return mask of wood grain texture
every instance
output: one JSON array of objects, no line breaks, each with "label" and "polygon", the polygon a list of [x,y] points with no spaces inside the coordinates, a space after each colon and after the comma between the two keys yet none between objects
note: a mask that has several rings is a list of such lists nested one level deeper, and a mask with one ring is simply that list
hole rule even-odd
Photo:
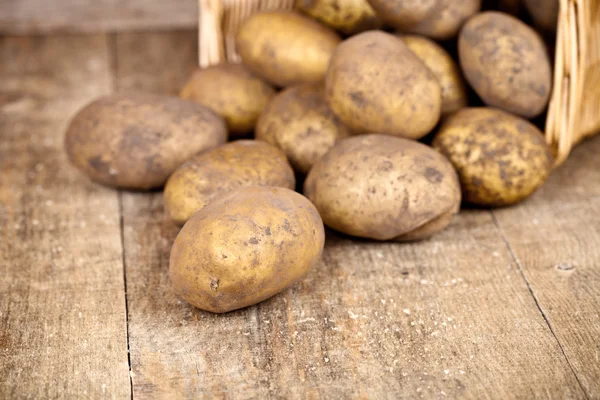
[{"label": "wood grain texture", "polygon": [[494,214],[511,247],[529,285],[571,365],[589,398],[600,399],[600,136],[582,143],[562,167],[555,171],[547,183],[528,201],[516,208],[495,211]]},{"label": "wood grain texture", "polygon": [[[129,326],[134,398],[268,398],[444,398],[584,398],[584,394],[534,300],[489,211],[466,211],[433,240],[412,244],[358,242],[329,232],[323,260],[302,283],[258,305],[220,316],[196,310],[174,296],[168,277],[168,255],[178,229],[165,218],[161,194],[135,194],[123,194],[124,233],[129,312]],[[117,85],[119,89],[142,89],[155,92],[176,93],[187,75],[156,81],[167,59],[172,65],[193,66],[196,58],[176,49],[186,40],[193,41],[193,32],[161,36],[117,35]],[[131,52],[126,44],[136,42],[139,52]],[[188,67],[179,67],[183,75]]]},{"label": "wood grain texture", "polygon": [[0,0],[0,33],[17,34],[49,33],[64,32],[97,32],[131,30],[148,29],[165,29],[188,28],[197,26],[198,20],[197,0],[172,0],[168,1],[140,0],[58,0],[54,1],[38,0]]},{"label": "wood grain texture", "polygon": [[127,354],[124,290],[118,199],[116,192],[91,183],[68,164],[61,141],[69,118],[89,100],[112,90],[106,39],[102,36],[74,37],[0,38],[0,240],[0,377],[0,398],[129,398],[130,388]]}]

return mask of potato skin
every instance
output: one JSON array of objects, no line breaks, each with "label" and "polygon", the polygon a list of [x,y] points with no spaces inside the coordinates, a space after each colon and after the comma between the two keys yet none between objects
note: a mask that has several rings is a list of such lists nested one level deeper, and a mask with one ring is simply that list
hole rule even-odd
[{"label": "potato skin", "polygon": [[432,15],[414,24],[402,26],[399,27],[403,32],[423,35],[438,40],[448,40],[456,37],[463,23],[481,9],[481,0],[438,0],[436,10]]},{"label": "potato skin", "polygon": [[204,207],[214,199],[235,189],[246,186],[275,186],[295,189],[295,178],[294,173],[284,154],[276,148],[266,143],[252,140],[241,140],[228,143],[217,148],[197,155],[181,166],[173,173],[166,183],[164,193],[164,201],[165,209],[175,223],[182,225],[196,212]]},{"label": "potato skin", "polygon": [[337,142],[351,134],[331,110],[325,99],[323,84],[306,84],[288,88],[277,95],[260,116],[256,129],[256,138],[277,147],[283,151],[296,171],[306,174],[315,162],[323,156]]},{"label": "potato skin", "polygon": [[404,42],[419,58],[431,71],[435,75],[441,86],[442,94],[442,115],[447,115],[467,106],[468,98],[466,88],[459,68],[450,55],[439,45],[426,37],[414,35],[405,35],[401,37]]},{"label": "potato skin", "polygon": [[484,12],[473,17],[465,24],[459,36],[458,44],[460,64],[468,82],[487,105],[499,108],[527,118],[535,117],[545,109],[549,99],[551,88],[551,65],[543,41],[533,29],[512,16],[498,12]]},{"label": "potato skin", "polygon": [[332,28],[349,35],[355,34],[366,30],[375,29],[381,26],[381,22],[377,17],[373,9],[366,0],[296,0],[296,7],[297,9],[307,15]]},{"label": "potato skin", "polygon": [[426,19],[435,13],[437,5],[439,0],[368,0],[370,4],[375,10],[377,15],[389,25],[394,27],[400,29],[406,26],[415,24]]},{"label": "potato skin", "polygon": [[473,204],[485,206],[504,206],[514,204],[528,197],[544,182],[551,171],[554,161],[551,151],[538,128],[526,120],[497,109],[482,108],[465,108],[452,115],[445,121],[433,141],[433,146],[448,157],[458,171],[465,201]]},{"label": "potato skin", "polygon": [[325,224],[331,228],[350,235],[379,240],[415,240],[427,237],[444,228],[459,210],[461,197],[458,179],[450,162],[434,149],[415,141],[379,134],[372,134],[352,137],[341,141],[312,167],[304,184],[304,194],[315,204]]},{"label": "potato skin", "polygon": [[66,132],[65,147],[70,161],[93,181],[110,186],[129,189],[148,189],[161,187],[176,168],[197,153],[217,146],[227,141],[227,131],[223,119],[206,107],[174,97],[162,96],[144,93],[127,93],[102,97],[87,105],[74,116]]},{"label": "potato skin", "polygon": [[315,207],[302,195],[284,188],[262,187],[247,187],[238,189],[218,198],[194,215],[184,226],[175,240],[170,257],[170,277],[176,293],[195,307],[217,313],[223,313],[258,303],[280,292],[302,278],[320,260],[325,240],[323,223]]},{"label": "potato skin", "polygon": [[356,132],[376,132],[415,139],[423,137],[435,126],[439,119],[441,110],[441,87],[434,75],[404,43],[395,36],[379,31],[368,31],[349,38],[338,46],[330,63],[325,82],[327,99],[333,111],[347,127]]},{"label": "potato skin", "polygon": [[220,64],[215,66],[196,70],[180,92],[180,97],[203,105],[211,109],[225,119],[231,137],[245,136],[251,133],[261,112],[275,94],[275,90],[268,84],[260,79],[241,64]]},{"label": "potato skin", "polygon": [[294,84],[318,82],[323,80],[328,65],[332,54],[341,39],[335,31],[307,17],[290,12],[273,11],[254,14],[241,24],[236,37],[236,48],[244,64],[257,74],[278,87],[286,87]]}]

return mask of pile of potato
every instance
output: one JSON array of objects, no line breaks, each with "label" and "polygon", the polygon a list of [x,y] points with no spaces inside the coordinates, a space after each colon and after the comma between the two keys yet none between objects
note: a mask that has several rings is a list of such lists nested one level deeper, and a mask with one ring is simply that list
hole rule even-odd
[{"label": "pile of potato", "polygon": [[[235,42],[243,64],[223,64],[195,71],[177,98],[140,93],[117,94],[96,100],[76,114],[66,133],[66,150],[71,162],[96,182],[115,187],[138,190],[164,187],[164,208],[174,222],[183,226],[171,251],[170,274],[176,293],[196,307],[215,312],[225,312],[260,302],[301,279],[319,259],[325,242],[324,225],[342,233],[367,239],[405,241],[427,238],[446,227],[464,202],[480,206],[506,206],[523,200],[543,183],[553,167],[553,156],[539,129],[528,120],[545,111],[551,91],[551,65],[545,44],[535,30],[511,15],[495,11],[481,11],[481,0],[454,1],[450,0],[298,0],[298,13],[273,11],[252,15],[240,28]],[[458,63],[446,49],[457,48]],[[301,195],[294,191],[302,181]]]}]

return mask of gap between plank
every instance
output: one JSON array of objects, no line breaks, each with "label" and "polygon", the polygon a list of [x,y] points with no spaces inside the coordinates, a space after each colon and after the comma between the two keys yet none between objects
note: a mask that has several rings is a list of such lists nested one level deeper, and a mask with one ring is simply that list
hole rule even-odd
[{"label": "gap between plank", "polygon": [[[126,255],[124,230],[123,191],[119,189],[117,193],[118,197],[120,235],[122,258],[125,309],[126,325],[126,340],[127,356],[130,390],[130,399],[133,400],[133,381],[130,346],[129,319],[128,294],[127,290]],[[115,93],[118,89],[117,84],[118,63],[117,46],[117,38],[116,34],[106,34],[107,43],[108,59],[110,64],[111,82],[111,91]]]},{"label": "gap between plank", "polygon": [[133,400],[133,382],[131,358],[130,346],[129,323],[128,294],[127,290],[126,255],[125,247],[124,226],[123,201],[122,202],[123,194],[119,189],[118,194],[120,224],[120,236],[122,248],[123,281],[124,287],[125,312],[126,320],[126,333],[127,355],[130,389],[130,399]]},{"label": "gap between plank", "polygon": [[549,329],[556,341],[568,365],[581,389],[585,398],[590,400],[590,398],[567,356],[565,351],[540,303],[532,287],[525,274],[522,266],[502,228],[494,212],[490,210],[489,212],[496,227],[519,271],[537,307]]}]

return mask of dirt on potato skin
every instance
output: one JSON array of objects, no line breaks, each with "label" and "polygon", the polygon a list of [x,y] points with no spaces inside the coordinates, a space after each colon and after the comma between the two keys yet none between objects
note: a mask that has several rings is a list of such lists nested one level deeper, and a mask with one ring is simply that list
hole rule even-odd
[{"label": "dirt on potato skin", "polygon": [[380,240],[415,240],[429,236],[444,228],[460,208],[461,194],[458,179],[450,162],[434,149],[414,141],[380,134],[369,134],[344,139],[325,155],[311,170],[304,184],[304,193],[318,209],[326,225],[340,232],[354,236]]},{"label": "dirt on potato skin", "polygon": [[351,133],[333,112],[326,101],[322,84],[305,84],[288,88],[278,94],[260,116],[256,129],[256,139],[264,141],[280,149],[285,153],[295,170],[304,175],[308,173],[313,164],[318,160],[340,140],[351,135]]},{"label": "dirt on potato skin", "polygon": [[87,175],[93,181],[110,186],[128,189],[144,190],[161,187],[173,171],[180,165],[199,152],[216,147],[227,140],[227,131],[223,119],[206,107],[174,97],[136,92],[104,96],[92,102],[79,111],[70,122],[65,135],[65,148],[71,163]]},{"label": "dirt on potato skin", "polygon": [[543,134],[537,127],[526,120],[497,109],[483,107],[462,109],[447,119],[439,130],[433,142],[433,146],[450,160],[458,172],[463,192],[463,197],[466,202],[476,205],[497,207],[515,204],[525,199],[541,186],[551,172],[554,160],[551,150],[545,141]]},{"label": "dirt on potato skin", "polygon": [[495,107],[529,119],[537,116],[545,110],[549,100],[552,82],[552,70],[550,60],[543,41],[537,32],[518,19],[500,12],[488,11],[475,16],[466,23],[460,33],[458,42],[459,60],[466,79],[475,91],[488,106]]},{"label": "dirt on potato skin", "polygon": [[308,199],[286,188],[262,187],[253,186],[239,189],[219,197],[191,218],[184,226],[175,240],[170,257],[170,277],[176,293],[186,301],[198,308],[217,313],[223,313],[255,304],[278,293],[304,277],[320,258],[323,250],[325,236],[323,224],[318,212]]}]

